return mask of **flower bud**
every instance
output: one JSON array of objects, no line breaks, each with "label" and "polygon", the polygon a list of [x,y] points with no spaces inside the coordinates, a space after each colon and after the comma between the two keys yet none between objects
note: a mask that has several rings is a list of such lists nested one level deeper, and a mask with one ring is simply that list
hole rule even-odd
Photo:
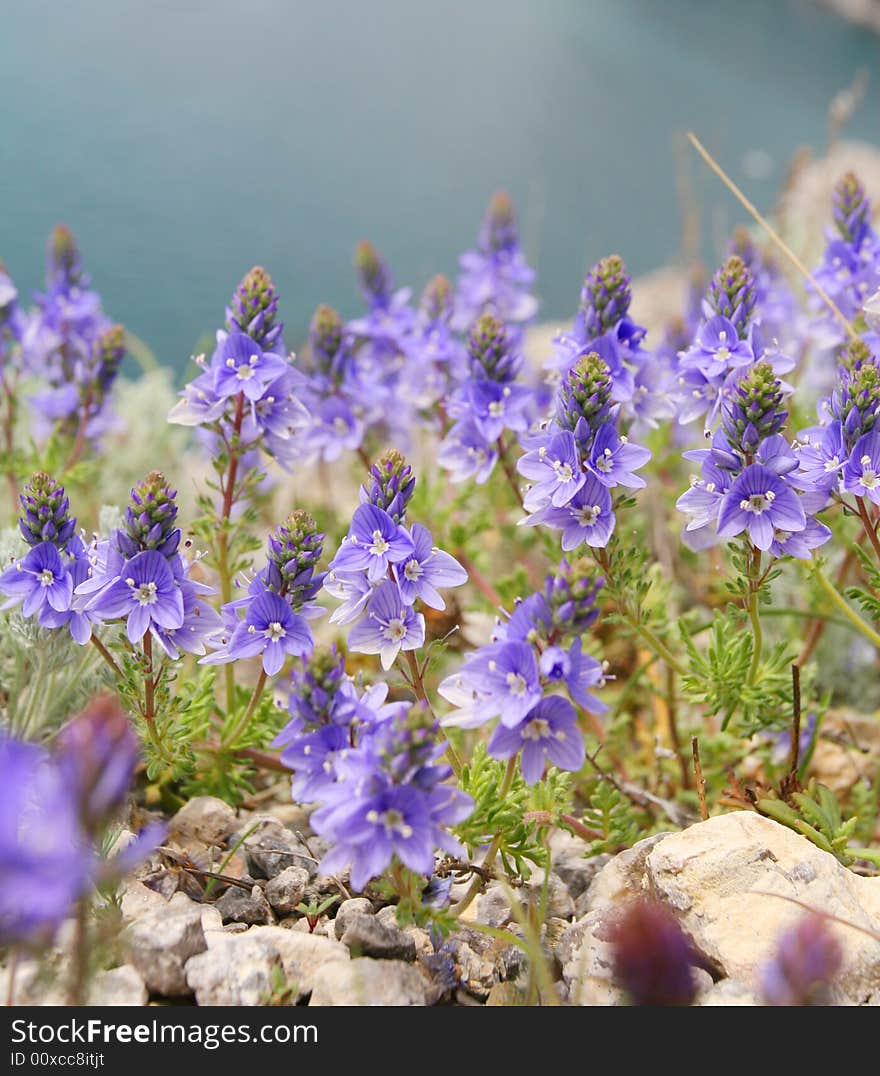
[{"label": "flower bud", "polygon": [[736,328],[740,339],[746,338],[755,303],[755,287],[752,275],[742,258],[735,255],[729,258],[717,271],[711,281],[707,292],[706,303],[713,313],[726,317]]},{"label": "flower bud", "polygon": [[313,599],[323,584],[323,574],[316,576],[315,569],[322,553],[325,535],[319,531],[312,517],[305,511],[295,510],[284,523],[278,526],[268,540],[268,568],[266,580],[269,589],[285,596],[294,609]]},{"label": "flower bud", "polygon": [[512,200],[506,192],[498,191],[492,197],[482,224],[478,241],[480,249],[486,254],[494,254],[512,251],[519,243],[518,232]]},{"label": "flower bud", "polygon": [[365,298],[370,306],[386,307],[390,301],[393,290],[393,284],[387,266],[372,243],[366,240],[359,242],[355,249],[354,264],[359,283]]},{"label": "flower bud", "polygon": [[98,835],[123,805],[127,796],[139,755],[138,739],[115,697],[106,694],[96,696],[79,715],[63,728],[58,737],[59,764],[78,803],[82,825],[91,835]]},{"label": "flower bud", "polygon": [[470,332],[468,342],[468,351],[472,375],[475,379],[502,382],[511,381],[516,375],[518,361],[511,351],[506,329],[503,323],[491,313],[483,313],[477,320]]},{"label": "flower bud", "polygon": [[19,529],[26,542],[32,546],[47,541],[52,542],[61,552],[65,549],[76,528],[76,519],[69,516],[69,501],[62,486],[44,472],[37,472],[31,478],[20,497],[21,513]]},{"label": "flower bud", "polygon": [[117,544],[120,552],[128,558],[146,550],[155,550],[170,558],[178,548],[181,531],[174,526],[177,514],[176,490],[171,489],[162,473],[158,471],[152,471],[131,492],[131,502],[126,511],[122,526],[116,533]]},{"label": "flower bud", "polygon": [[227,328],[231,331],[238,330],[248,335],[265,350],[270,350],[281,334],[283,327],[281,322],[276,321],[279,299],[274,283],[264,268],[256,266],[245,275],[234,292],[227,311]]},{"label": "flower bud", "polygon": [[385,451],[371,467],[369,483],[363,484],[361,488],[361,503],[369,503],[387,512],[396,523],[400,524],[404,520],[407,506],[413,494],[416,480],[411,468],[402,454],[397,449],[390,449]]},{"label": "flower bud", "polygon": [[614,976],[618,985],[626,991],[634,1006],[688,1006],[694,1000],[696,989],[692,968],[697,961],[695,952],[672,913],[664,906],[654,901],[638,900],[631,905],[611,928]]},{"label": "flower bud", "polygon": [[834,225],[842,238],[854,246],[859,247],[870,226],[871,208],[862,184],[853,172],[848,172],[836,183],[832,196],[832,212]]},{"label": "flower bud", "polygon": [[763,998],[767,1004],[777,1006],[799,1006],[827,1004],[827,988],[841,967],[843,955],[841,945],[831,931],[826,919],[817,913],[811,913],[802,917],[796,925],[781,936],[774,959],[764,967],[761,977]]},{"label": "flower bud", "polygon": [[47,279],[50,287],[61,285],[69,287],[78,284],[82,277],[82,269],[79,251],[74,235],[67,226],[58,224],[54,227],[51,233],[49,242]]},{"label": "flower bud", "polygon": [[442,322],[447,322],[451,316],[453,311],[454,296],[452,284],[447,277],[442,274],[437,274],[426,286],[422,295],[420,307],[424,319],[429,323]]},{"label": "flower bud", "polygon": [[613,329],[628,312],[631,299],[631,281],[623,261],[619,255],[611,255],[601,260],[590,270],[585,279],[581,294],[581,311],[584,318],[586,332],[589,339],[594,339]]},{"label": "flower bud", "polygon": [[560,423],[564,428],[575,431],[583,419],[590,431],[594,432],[610,416],[612,381],[609,367],[596,351],[581,358],[563,379],[559,389],[558,410]]},{"label": "flower bud", "polygon": [[733,388],[723,407],[723,426],[732,447],[746,457],[753,455],[762,441],[780,432],[788,418],[788,412],[780,407],[783,397],[781,383],[774,373],[771,365],[766,362],[759,362],[752,366]]}]

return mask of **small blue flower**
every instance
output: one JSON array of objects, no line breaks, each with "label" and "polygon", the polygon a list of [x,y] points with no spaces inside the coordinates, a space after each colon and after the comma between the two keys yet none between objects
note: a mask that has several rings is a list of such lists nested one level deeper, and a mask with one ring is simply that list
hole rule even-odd
[{"label": "small blue flower", "polygon": [[489,752],[494,758],[507,759],[521,752],[521,770],[526,783],[532,785],[540,780],[548,761],[561,769],[576,772],[582,767],[585,757],[585,749],[583,737],[577,725],[577,715],[572,704],[561,696],[552,695],[543,699],[514,725],[499,723],[489,742]]},{"label": "small blue flower", "polygon": [[720,537],[734,537],[746,530],[752,543],[760,550],[770,550],[776,530],[792,533],[804,530],[806,526],[805,513],[796,493],[774,472],[756,462],[746,468],[734,481],[720,504],[718,520],[718,533]]},{"label": "small blue flower", "polygon": [[859,439],[845,465],[843,475],[843,488],[859,497],[866,497],[875,504],[880,504],[880,433],[869,433]]},{"label": "small blue flower", "polygon": [[433,546],[430,532],[421,524],[413,524],[410,533],[414,549],[412,556],[396,564],[394,570],[401,596],[406,603],[412,605],[418,598],[431,608],[442,610],[446,608],[445,601],[437,590],[460,586],[467,582],[468,574],[454,557]]},{"label": "small blue flower", "polygon": [[73,589],[73,580],[56,546],[51,542],[42,542],[32,548],[24,558],[5,570],[0,576],[0,590],[11,597],[4,609],[21,602],[23,616],[30,617],[51,610],[61,613],[69,613]]},{"label": "small blue flower", "polygon": [[97,618],[107,620],[126,617],[126,633],[130,642],[137,643],[152,628],[176,629],[182,626],[184,618],[183,598],[178,583],[166,558],[158,551],[150,550],[138,554],[123,565],[118,576],[86,601],[85,610]]},{"label": "small blue flower", "polygon": [[559,508],[549,505],[537,511],[520,522],[524,525],[531,526],[543,525],[562,530],[562,547],[564,551],[570,551],[585,543],[590,546],[600,548],[606,546],[615,526],[615,515],[613,511],[611,497],[606,487],[591,475],[567,504]]},{"label": "small blue flower", "polygon": [[352,629],[349,636],[349,646],[352,650],[368,654],[379,654],[383,669],[389,669],[400,652],[418,649],[425,641],[425,622],[422,614],[417,614],[402,596],[398,584],[388,579],[374,589],[366,605],[365,614]]},{"label": "small blue flower", "polygon": [[412,540],[404,528],[400,527],[386,512],[370,504],[362,504],[355,510],[348,535],[330,566],[333,572],[366,571],[368,580],[375,582],[387,575],[389,566],[399,563],[412,555],[414,549]]},{"label": "small blue flower", "polygon": [[[314,645],[314,639],[305,617],[294,612],[289,603],[278,594],[258,587],[253,595],[244,600],[244,618],[235,625],[230,636],[221,649],[201,659],[199,664],[223,664],[240,659],[261,655],[263,670],[268,676],[274,676],[280,671],[288,655],[299,656],[310,652]],[[225,613],[240,603],[231,603],[223,608]]]}]

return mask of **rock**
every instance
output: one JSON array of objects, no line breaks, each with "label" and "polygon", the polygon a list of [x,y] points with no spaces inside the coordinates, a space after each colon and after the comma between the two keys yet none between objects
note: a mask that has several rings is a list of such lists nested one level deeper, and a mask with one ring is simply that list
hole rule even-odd
[{"label": "rock", "polygon": [[310,1001],[310,1006],[422,1006],[426,1004],[426,982],[414,965],[395,960],[379,960],[362,956],[347,963],[335,962],[323,965],[315,973]]},{"label": "rock", "polygon": [[200,1005],[263,1005],[279,983],[283,983],[292,1004],[311,993],[315,974],[318,969],[349,960],[348,950],[343,946],[326,938],[305,934],[275,926],[255,926],[239,934],[219,934],[211,937],[208,951],[190,961],[186,969],[188,980]]},{"label": "rock", "polygon": [[513,918],[509,902],[503,888],[497,884],[493,884],[478,898],[476,921],[493,927],[502,928],[507,926]]},{"label": "rock", "polygon": [[831,987],[832,1002],[848,1004],[863,1002],[877,987],[880,976],[880,942],[863,931],[876,931],[880,920],[880,878],[859,877],[798,834],[756,813],[741,811],[713,818],[667,837],[652,848],[645,860],[645,881],[655,895],[671,908],[705,960],[723,976],[734,979],[757,992],[761,965],[773,956],[780,934],[804,916],[804,908],[783,898],[787,897],[861,927],[862,931],[834,924],[828,924],[843,948],[843,966]]},{"label": "rock", "polygon": [[573,899],[577,900],[582,894],[586,892],[594,879],[603,868],[613,857],[609,853],[597,855],[586,858],[572,851],[552,862],[552,869],[563,881]]},{"label": "rock", "polygon": [[292,914],[301,902],[310,878],[309,872],[305,867],[299,866],[286,867],[282,872],[267,883],[265,891],[266,897],[269,903],[278,914],[287,915]]},{"label": "rock", "polygon": [[383,922],[375,916],[355,915],[350,920],[341,939],[354,956],[367,956],[379,959],[413,961],[417,958],[415,940],[397,925]]},{"label": "rock", "polygon": [[698,995],[695,1004],[699,1006],[761,1006],[761,1000],[746,986],[742,983],[732,979],[723,979]]},{"label": "rock", "polygon": [[[551,870],[547,882],[547,901],[545,909],[545,917],[554,917],[570,920],[575,914],[575,903],[565,884],[557,873]],[[536,908],[540,907],[544,892],[544,871],[539,869],[534,871],[526,884],[526,892],[530,903]]]},{"label": "rock", "polygon": [[186,903],[175,900],[130,924],[123,933],[123,941],[129,961],[140,974],[150,992],[172,997],[185,995],[190,992],[184,970],[188,959],[206,950],[205,934],[202,927],[200,907],[185,898]]},{"label": "rock", "polygon": [[509,981],[495,984],[490,990],[486,1002],[486,1006],[523,1006],[525,1002],[524,995],[518,987]]},{"label": "rock", "polygon": [[412,938],[416,951],[417,958],[428,956],[434,954],[434,946],[428,931],[413,925],[409,925],[403,929],[407,935]]},{"label": "rock", "polygon": [[387,905],[378,909],[376,913],[376,918],[381,922],[387,925],[398,926],[397,909],[397,905]]},{"label": "rock", "polygon": [[498,972],[494,961],[489,955],[478,952],[466,942],[452,938],[448,944],[448,948],[454,959],[458,981],[463,989],[477,998],[486,998],[492,987],[503,978]]},{"label": "rock", "polygon": [[88,1004],[94,1006],[145,1006],[148,999],[148,993],[143,977],[132,964],[125,964],[113,969],[99,972],[92,981],[88,990]]},{"label": "rock", "polygon": [[312,992],[316,973],[322,968],[335,964],[348,964],[350,959],[349,951],[345,946],[324,936],[285,930],[279,926],[253,927],[250,933],[269,940],[279,953],[289,988],[294,988],[294,996],[298,1000]]},{"label": "rock", "polygon": [[263,940],[253,937],[250,931],[238,935],[230,934],[212,940],[211,947],[205,952],[190,959],[186,966],[186,978],[199,1006],[257,1006],[266,1004],[277,982],[277,977],[283,973],[280,955],[275,947]]},{"label": "rock", "polygon": [[270,879],[275,877],[288,867],[297,866],[304,867],[313,879],[317,872],[317,866],[312,855],[298,837],[275,818],[265,817],[259,823],[256,829],[244,841],[243,848],[249,869],[254,877]]},{"label": "rock", "polygon": [[373,915],[373,905],[367,898],[357,897],[342,901],[338,907],[334,923],[334,930],[337,939],[341,939],[353,917],[360,915]]},{"label": "rock", "polygon": [[222,845],[234,830],[237,823],[235,810],[222,800],[209,796],[197,796],[188,802],[175,814],[170,824],[170,833],[192,838],[210,846]]},{"label": "rock", "polygon": [[562,969],[562,978],[568,988],[569,1004],[583,1006],[614,1006],[624,1004],[626,1000],[623,993],[614,982],[612,949],[605,937],[607,925],[617,912],[611,907],[606,907],[601,910],[589,913],[584,919],[572,924],[560,939],[556,953]]},{"label": "rock", "polygon": [[653,848],[670,835],[666,833],[660,833],[639,841],[629,849],[614,856],[597,874],[588,889],[586,901],[589,911],[605,909],[616,906],[642,893],[643,887],[645,860]]},{"label": "rock", "polygon": [[839,795],[847,794],[859,780],[872,782],[880,764],[880,722],[876,718],[841,709],[828,712],[825,716],[810,764],[810,775]]},{"label": "rock", "polygon": [[242,923],[249,925],[269,923],[272,918],[271,908],[260,887],[256,886],[249,892],[237,886],[230,886],[226,891],[215,903],[215,908],[221,915],[224,922]]},{"label": "rock", "polygon": [[166,897],[144,885],[141,881],[131,878],[126,878],[122,884],[121,901],[121,911],[123,920],[127,922],[133,921],[160,909],[164,909],[169,903]]}]

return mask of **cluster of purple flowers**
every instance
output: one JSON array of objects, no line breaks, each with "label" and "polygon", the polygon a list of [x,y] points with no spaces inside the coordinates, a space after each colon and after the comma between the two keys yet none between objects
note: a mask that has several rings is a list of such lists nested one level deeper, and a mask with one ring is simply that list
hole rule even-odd
[{"label": "cluster of purple flowers", "polygon": [[0,592],[8,597],[2,608],[9,608],[20,604],[24,617],[35,617],[42,628],[55,629],[66,626],[75,640],[82,645],[88,642],[92,631],[92,616],[74,605],[74,589],[88,577],[90,564],[85,545],[76,530],[76,519],[69,514],[69,501],[63,488],[45,473],[39,472],[31,478],[20,497],[21,511],[19,530],[30,550],[22,557],[17,559],[0,574]]},{"label": "cluster of purple flowers", "polygon": [[677,408],[680,423],[688,423],[703,415],[707,431],[714,424],[724,401],[741,377],[744,369],[758,362],[768,363],[776,375],[785,374],[794,368],[796,362],[780,353],[776,339],[769,336],[758,307],[756,282],[749,268],[740,256],[734,255],[726,260],[711,280],[703,305],[703,320],[692,343],[678,358]]},{"label": "cluster of purple flowers", "polygon": [[453,320],[454,328],[468,332],[483,313],[491,312],[508,327],[508,331],[517,346],[521,342],[523,329],[535,316],[539,305],[531,290],[535,280],[535,272],[527,263],[521,247],[512,201],[507,192],[499,191],[492,197],[481,227],[476,249],[466,252],[459,260],[460,268]]},{"label": "cluster of purple flowers", "polygon": [[369,481],[360,487],[360,505],[354,512],[349,531],[329,567],[323,587],[343,603],[331,615],[331,623],[353,624],[347,641],[351,650],[380,656],[383,668],[389,669],[401,651],[417,650],[425,641],[425,617],[415,609],[419,601],[432,608],[442,610],[446,603],[438,591],[465,584],[468,574],[451,555],[433,546],[430,531],[419,523],[406,526],[406,509],[415,488],[415,476],[401,453],[389,449],[372,467]]},{"label": "cluster of purple flowers", "polygon": [[468,372],[446,402],[448,415],[455,420],[439,447],[437,460],[456,483],[473,477],[479,485],[488,480],[504,448],[502,437],[507,429],[521,434],[527,430],[534,397],[533,391],[516,380],[523,363],[522,355],[516,352],[504,324],[491,313],[483,313],[468,335]]},{"label": "cluster of purple flowers", "polygon": [[319,869],[330,874],[350,866],[352,887],[359,890],[388,867],[395,856],[409,869],[426,876],[433,873],[435,852],[438,848],[456,855],[462,850],[445,828],[468,817],[473,801],[448,781],[452,769],[438,761],[446,746],[435,721],[423,707],[406,702],[386,703],[388,687],[381,683],[361,692],[344,670],[344,662],[334,652],[315,656],[308,667],[294,675],[289,700],[290,721],[274,742],[282,748],[281,761],[294,771],[292,790],[296,800],[320,805],[310,818],[314,830],[332,844]]},{"label": "cluster of purple flowers", "polygon": [[818,407],[821,424],[801,432],[794,447],[799,466],[794,479],[822,508],[835,496],[849,494],[880,504],[880,426],[877,421],[880,404],[880,370],[877,359],[864,340],[855,340],[840,352],[836,381],[830,396],[821,400]]},{"label": "cluster of purple flowers", "polygon": [[223,605],[223,631],[210,640],[218,649],[200,660],[202,664],[224,664],[241,659],[260,656],[264,673],[268,676],[276,676],[288,656],[300,656],[311,653],[315,642],[307,620],[323,615],[324,610],[313,601],[324,583],[324,573],[315,571],[323,550],[324,535],[318,531],[315,522],[306,512],[297,510],[268,537],[266,566],[254,575],[247,588],[247,595]]},{"label": "cluster of purple flowers", "polygon": [[518,460],[517,470],[532,483],[525,492],[524,506],[530,514],[521,522],[530,526],[543,525],[562,530],[562,549],[569,551],[584,543],[594,547],[606,546],[614,529],[615,519],[610,491],[616,487],[643,488],[646,482],[634,473],[651,458],[649,450],[630,441],[617,431],[621,404],[613,402],[614,382],[610,368],[596,351],[579,359],[563,378],[557,395],[555,416],[520,439],[527,452]]},{"label": "cluster of purple flowers", "polygon": [[593,353],[598,354],[608,367],[611,381],[611,400],[629,416],[648,426],[655,426],[658,420],[673,415],[671,400],[672,372],[668,364],[653,358],[644,346],[646,329],[633,321],[629,314],[631,299],[631,281],[623,261],[617,254],[601,259],[587,274],[581,292],[580,303],[571,332],[558,334],[554,341],[554,353],[545,365],[563,376],[574,368],[580,360]]},{"label": "cluster of purple flowers", "polygon": [[604,581],[589,574],[583,566],[562,561],[557,572],[548,576],[544,589],[521,601],[507,620],[498,623],[491,642],[475,651],[456,672],[442,681],[437,690],[455,709],[442,720],[445,725],[472,728],[499,719],[487,746],[491,757],[507,760],[519,754],[522,773],[527,784],[535,784],[542,776],[548,761],[563,770],[578,771],[584,763],[585,749],[574,703],[593,714],[602,714],[607,707],[591,693],[606,682],[605,668],[598,660],[583,652],[582,635],[598,617],[596,598]]},{"label": "cluster of purple flowers", "polygon": [[[50,238],[46,290],[35,295],[36,307],[31,313],[23,314],[13,305],[10,311],[11,320],[0,315],[0,322],[5,321],[7,332],[20,341],[22,369],[47,385],[31,398],[36,434],[41,437],[60,426],[66,433],[96,440],[110,427],[112,420],[108,405],[109,397],[125,354],[124,332],[121,326],[113,324],[103,312],[100,296],[89,287],[89,278],[84,274],[75,238],[65,226],[56,226]],[[7,296],[12,285],[5,276]]]},{"label": "cluster of purple flowers", "polygon": [[791,556],[809,560],[813,549],[827,541],[832,533],[813,516],[827,500],[798,475],[798,455],[781,432],[789,415],[782,405],[784,388],[769,362],[761,361],[748,366],[728,388],[724,400],[721,425],[713,434],[710,448],[686,452],[684,457],[701,464],[701,474],[692,476],[690,489],[675,502],[679,511],[691,517],[682,537],[688,546],[695,549],[707,548],[721,538],[733,538],[745,533],[756,550],[767,551],[774,557]]},{"label": "cluster of purple flowers", "polygon": [[132,489],[130,502],[121,525],[108,538],[93,544],[89,551],[87,578],[76,587],[74,593],[75,607],[93,622],[124,622],[126,635],[131,644],[139,643],[149,634],[172,659],[181,652],[205,654],[206,644],[220,629],[220,619],[205,598],[214,589],[190,577],[194,564],[180,551],[181,533],[176,524],[176,491],[170,488],[163,474],[154,471]]},{"label": "cluster of purple flowers", "polygon": [[[832,225],[826,232],[827,241],[821,262],[814,272],[814,278],[848,321],[857,322],[866,302],[880,287],[880,239],[872,226],[872,208],[863,186],[852,172],[844,175],[835,186],[832,198]],[[835,348],[845,342],[845,330],[821,297],[814,292],[810,302],[817,314],[812,330],[820,347]],[[873,350],[880,350],[880,335],[869,327],[866,338]]]},{"label": "cluster of purple flowers", "polygon": [[168,415],[170,422],[188,426],[200,427],[207,432],[212,445],[243,456],[261,450],[287,467],[296,456],[294,434],[305,421],[305,410],[297,398],[305,380],[288,357],[283,337],[283,324],[278,318],[279,298],[271,278],[262,267],[255,267],[247,273],[238,286],[226,311],[226,327],[216,333],[216,346],[209,362],[202,355],[194,359],[203,371],[184,388],[181,400]]},{"label": "cluster of purple flowers", "polygon": [[164,827],[148,826],[133,843],[109,861],[102,860],[95,847],[125,800],[139,755],[137,739],[116,701],[101,695],[61,731],[54,751],[3,735],[0,741],[0,944],[40,944],[50,940],[56,928],[94,884],[118,879],[148,854],[162,838]]}]

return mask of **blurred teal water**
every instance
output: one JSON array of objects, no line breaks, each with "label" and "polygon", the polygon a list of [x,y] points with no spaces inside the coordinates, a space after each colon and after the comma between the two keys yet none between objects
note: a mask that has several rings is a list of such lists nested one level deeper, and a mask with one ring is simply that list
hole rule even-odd
[{"label": "blurred teal water", "polygon": [[[453,272],[457,253],[472,241],[489,194],[503,185],[519,204],[527,249],[539,272],[544,316],[561,320],[574,310],[583,269],[605,253],[618,250],[637,273],[674,258],[680,243],[674,135],[692,127],[760,204],[768,204],[796,147],[824,144],[827,103],[862,67],[874,77],[847,135],[879,140],[880,50],[877,39],[804,0],[482,0],[344,2],[340,0],[86,0],[4,4],[0,18],[0,254],[24,290],[40,284],[46,234],[57,220],[73,226],[109,313],[143,338],[163,361],[181,371],[200,334],[221,324],[225,302],[239,277],[254,263],[265,264],[280,285],[290,344],[298,340],[316,303],[328,301],[352,316],[359,306],[349,267],[355,241],[371,237],[390,261],[398,281],[421,287],[435,271]],[[728,226],[741,217],[716,180],[692,162],[708,236],[719,218]]]}]

